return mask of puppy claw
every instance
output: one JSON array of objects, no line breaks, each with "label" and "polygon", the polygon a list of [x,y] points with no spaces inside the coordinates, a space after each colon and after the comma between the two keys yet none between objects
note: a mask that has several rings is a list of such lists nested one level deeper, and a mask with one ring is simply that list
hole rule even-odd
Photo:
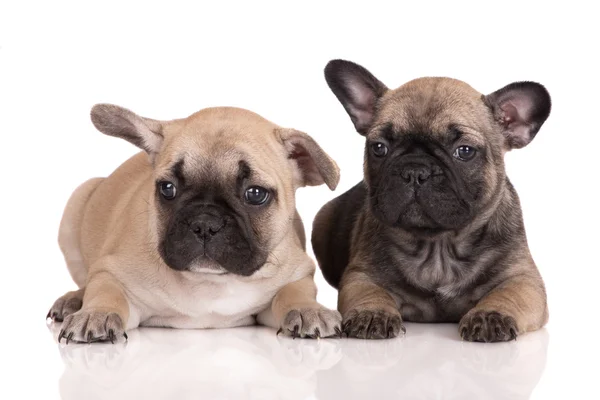
[{"label": "puppy claw", "polygon": [[64,337],[65,331],[64,329],[61,329],[60,333],[59,331],[58,339],[58,343],[60,343],[63,337]]},{"label": "puppy claw", "polygon": [[308,338],[317,339],[335,336],[340,330],[340,326],[342,318],[338,311],[330,310],[318,305],[312,307],[300,308],[290,310],[285,316],[281,324],[282,331],[287,336],[291,336],[293,339],[298,338]]},{"label": "puppy claw", "polygon": [[50,309],[46,319],[50,318],[54,321],[59,322],[63,321],[66,317],[80,310],[82,305],[83,296],[84,290],[80,288],[80,290],[69,292],[62,296],[57,299],[54,303]]},{"label": "puppy claw", "polygon": [[472,335],[475,339],[476,340],[480,340],[481,327],[480,326],[476,326],[473,330],[473,334]]},{"label": "puppy claw", "polygon": [[495,327],[495,332],[496,336],[500,336],[502,335],[502,331],[500,327],[498,326]]},{"label": "puppy claw", "polygon": [[59,335],[59,344],[62,338],[66,338],[66,345],[71,342],[84,343],[92,343],[109,341],[114,344],[118,341],[117,339],[122,333],[127,340],[127,336],[124,332],[122,320],[117,313],[91,310],[81,310],[66,317]]},{"label": "puppy claw", "polygon": [[128,341],[128,336],[126,332],[123,332],[123,335],[126,341]]},{"label": "puppy claw", "polygon": [[515,319],[509,315],[494,311],[473,310],[463,317],[459,324],[459,333],[462,340],[477,342],[486,342],[484,343],[516,340],[518,330]]},{"label": "puppy claw", "polygon": [[352,309],[344,316],[345,320],[343,329],[348,337],[363,339],[384,339],[397,337],[401,332],[405,333],[406,330],[402,324],[402,320],[400,314],[394,311],[379,309],[364,309],[366,310]]},{"label": "puppy claw", "polygon": [[360,337],[365,328],[364,326],[360,326],[356,332],[357,337]]},{"label": "puppy claw", "polygon": [[283,332],[283,328],[279,328],[276,333],[276,336],[278,336]]},{"label": "puppy claw", "polygon": [[354,320],[350,319],[343,324],[342,329],[344,333],[348,333],[348,331]]},{"label": "puppy claw", "polygon": [[342,331],[339,327],[335,327],[335,332],[336,336],[339,336],[337,337],[342,338]]},{"label": "puppy claw", "polygon": [[389,328],[388,326],[387,333],[387,338],[393,337],[393,328],[391,325]]},{"label": "puppy claw", "polygon": [[61,322],[63,319],[59,317],[58,313],[55,311],[50,310],[48,313],[47,317],[46,315],[46,320],[50,319],[54,322]]}]

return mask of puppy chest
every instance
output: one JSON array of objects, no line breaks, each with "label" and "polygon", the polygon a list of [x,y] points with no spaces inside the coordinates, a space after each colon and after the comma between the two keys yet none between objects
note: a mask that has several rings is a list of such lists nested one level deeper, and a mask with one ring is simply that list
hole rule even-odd
[{"label": "puppy chest", "polygon": [[213,297],[204,299],[205,306],[201,309],[210,313],[214,313],[226,315],[231,315],[255,309],[263,306],[270,302],[273,296],[263,294],[255,288],[251,288],[244,286],[229,286],[223,289]]},{"label": "puppy chest", "polygon": [[434,242],[422,248],[420,252],[410,256],[403,254],[398,254],[399,266],[410,281],[419,288],[429,291],[440,291],[449,293],[453,292],[461,286],[465,279],[469,269],[467,263],[459,258],[450,246],[442,242]]},{"label": "puppy chest", "polygon": [[143,307],[148,308],[142,313],[147,316],[145,325],[153,325],[168,326],[178,328],[195,328],[235,326],[234,321],[246,319],[269,306],[275,293],[268,289],[245,283],[231,282],[220,284],[212,282],[207,284],[182,285],[166,292],[159,292],[154,294],[153,298],[146,300]]},{"label": "puppy chest", "polygon": [[193,293],[190,297],[190,301],[185,305],[190,314],[201,315],[205,313],[227,315],[235,315],[254,310],[258,307],[263,307],[271,301],[274,295],[268,291],[253,285],[234,283],[223,284],[225,285],[203,287],[191,289]]}]

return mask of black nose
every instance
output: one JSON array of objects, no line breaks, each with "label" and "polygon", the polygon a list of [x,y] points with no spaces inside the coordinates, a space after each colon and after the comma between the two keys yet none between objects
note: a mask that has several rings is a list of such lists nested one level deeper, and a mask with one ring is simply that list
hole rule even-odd
[{"label": "black nose", "polygon": [[224,220],[221,216],[205,213],[196,217],[190,224],[190,229],[199,237],[206,238],[210,236],[213,236],[221,230],[225,224]]},{"label": "black nose", "polygon": [[425,183],[429,179],[431,175],[431,170],[428,166],[421,164],[406,164],[400,174],[403,180],[408,184],[415,184],[421,185]]}]

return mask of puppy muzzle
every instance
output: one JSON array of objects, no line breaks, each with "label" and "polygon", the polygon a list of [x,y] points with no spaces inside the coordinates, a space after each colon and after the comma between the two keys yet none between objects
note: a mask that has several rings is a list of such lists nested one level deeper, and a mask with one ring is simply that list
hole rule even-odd
[{"label": "puppy muzzle", "polygon": [[384,172],[372,196],[374,214],[383,222],[389,225],[398,226],[409,230],[416,229],[441,230],[451,229],[463,223],[469,214],[468,208],[465,204],[440,165],[429,157],[413,157],[407,156],[397,160]]}]

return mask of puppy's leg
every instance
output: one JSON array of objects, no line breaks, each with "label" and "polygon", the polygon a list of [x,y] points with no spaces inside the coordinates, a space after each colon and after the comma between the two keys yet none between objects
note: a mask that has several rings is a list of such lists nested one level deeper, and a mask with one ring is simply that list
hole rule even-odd
[{"label": "puppy's leg", "polygon": [[476,306],[467,313],[461,320],[459,324],[459,332],[462,338],[469,341],[488,342],[508,341],[516,338],[518,334],[539,329],[548,321],[548,313],[545,288],[540,277],[532,275],[519,275],[511,278],[497,287],[479,301]]},{"label": "puppy's leg", "polygon": [[84,287],[88,272],[88,268],[83,259],[80,248],[80,243],[81,227],[86,204],[91,196],[105,178],[93,178],[80,185],[73,193],[66,204],[61,221],[59,229],[58,242],[71,276],[80,289],[75,291],[71,291],[60,297],[56,300],[46,317],[58,322],[63,321],[65,317],[81,309],[84,294],[85,290]]},{"label": "puppy's leg", "polygon": [[109,341],[113,342],[121,336],[127,338],[125,329],[129,315],[129,304],[121,286],[111,273],[105,272],[98,272],[90,277],[86,287],[81,310],[67,316],[64,320],[58,339],[66,338],[67,343],[71,341],[84,342]]},{"label": "puppy's leg", "polygon": [[392,338],[405,331],[396,301],[387,291],[376,284],[364,273],[352,271],[350,265],[341,281],[338,302],[338,307],[343,317],[343,332],[350,337],[366,339],[377,339]]},{"label": "puppy's leg", "polygon": [[83,287],[87,278],[88,268],[83,259],[80,248],[81,228],[87,202],[97,188],[105,178],[93,178],[80,185],[73,193],[66,204],[60,224],[59,230],[58,241],[59,245],[72,278],[79,288]]},{"label": "puppy's leg", "polygon": [[76,312],[81,309],[83,303],[83,299],[85,291],[85,287],[75,291],[71,291],[60,297],[56,300],[48,313],[47,318],[51,318],[53,320],[59,322],[63,321],[67,316],[72,314]]},{"label": "puppy's leg", "polygon": [[259,323],[279,329],[278,333],[282,333],[294,337],[312,338],[336,336],[341,335],[341,315],[336,311],[325,308],[316,301],[317,290],[312,275],[291,283],[283,287],[274,297],[270,308],[260,313],[257,317]]}]

